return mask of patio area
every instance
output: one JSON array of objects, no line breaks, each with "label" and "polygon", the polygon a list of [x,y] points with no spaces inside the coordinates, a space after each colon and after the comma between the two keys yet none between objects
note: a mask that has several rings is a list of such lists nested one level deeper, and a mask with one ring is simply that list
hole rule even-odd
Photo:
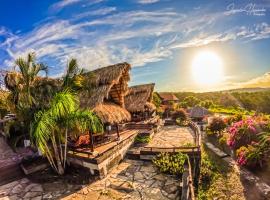
[{"label": "patio area", "polygon": [[160,131],[156,133],[152,139],[146,147],[164,147],[168,148],[175,147],[179,147],[187,145],[194,145],[195,139],[195,135],[191,128],[187,127],[173,126],[164,126]]}]

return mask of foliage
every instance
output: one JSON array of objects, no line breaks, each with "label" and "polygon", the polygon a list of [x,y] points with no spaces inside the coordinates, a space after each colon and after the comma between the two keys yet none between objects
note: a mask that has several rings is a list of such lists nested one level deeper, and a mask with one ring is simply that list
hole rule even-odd
[{"label": "foliage", "polygon": [[226,127],[226,124],[223,119],[219,117],[215,117],[215,119],[214,117],[208,127],[208,129],[209,129],[211,133],[216,133],[220,134]]},{"label": "foliage", "polygon": [[235,114],[235,115],[227,117],[226,119],[225,117],[225,121],[228,125],[232,125],[232,124],[239,121],[243,119],[243,115],[239,114]]},{"label": "foliage", "polygon": [[160,98],[156,92],[154,92],[153,95],[153,104],[157,107],[155,108],[159,108],[162,102]]},{"label": "foliage", "polygon": [[[35,114],[35,121],[31,127],[31,136],[34,142],[37,146],[48,159],[53,169],[60,175],[64,174],[66,162],[67,146],[67,141],[68,133],[72,133],[74,129],[83,132],[89,130],[94,133],[104,131],[101,123],[97,116],[95,116],[92,112],[88,111],[79,110],[78,101],[74,94],[68,91],[64,91],[56,94],[52,100],[50,104],[48,109],[40,111]],[[64,149],[62,148],[62,144],[64,144]]]},{"label": "foliage", "polygon": [[228,129],[229,135],[227,142],[228,145],[235,150],[244,145],[252,144],[251,143],[252,141],[256,141],[257,140],[257,136],[256,135],[258,132],[257,128],[258,128],[257,123],[254,119],[250,118],[248,118],[235,123]]},{"label": "foliage", "polygon": [[203,100],[205,101],[201,101],[199,104],[200,106],[208,109],[214,105],[213,101],[211,100]]},{"label": "foliage", "polygon": [[6,91],[2,91],[0,88],[0,118],[2,118],[8,113],[10,109],[9,110],[9,106],[8,102],[9,103],[8,99],[9,93]]},{"label": "foliage", "polygon": [[177,120],[178,119],[182,122],[187,120],[187,114],[185,110],[183,109],[178,109],[172,113],[172,118],[173,120]]},{"label": "foliage", "polygon": [[193,147],[195,145],[192,143],[188,142],[184,144],[183,143],[182,147]]},{"label": "foliage", "polygon": [[253,167],[258,166],[262,167],[263,165],[265,155],[264,153],[263,146],[259,146],[261,145],[258,143],[252,143],[251,145],[243,146],[239,148],[236,152],[237,162],[239,164],[242,166],[246,166]]},{"label": "foliage", "polygon": [[217,167],[213,161],[210,158],[205,151],[202,151],[201,165],[200,174],[200,181],[204,183],[205,184],[209,183],[212,178],[213,178],[214,174],[217,169]]},{"label": "foliage", "polygon": [[199,105],[200,100],[197,98],[193,96],[187,96],[189,97],[185,97],[183,101],[184,102],[186,102],[186,105],[189,107],[193,107],[197,105],[198,103]]},{"label": "foliage", "polygon": [[150,141],[150,137],[148,136],[138,136],[140,135],[136,136],[135,141],[135,142],[140,143],[149,143]]},{"label": "foliage", "polygon": [[157,157],[153,159],[153,163],[158,167],[161,172],[166,173],[177,175],[179,175],[183,173],[184,171],[184,166],[188,158],[186,157],[188,156],[180,152],[179,153],[170,155],[169,153],[162,153],[158,155],[157,156]]}]

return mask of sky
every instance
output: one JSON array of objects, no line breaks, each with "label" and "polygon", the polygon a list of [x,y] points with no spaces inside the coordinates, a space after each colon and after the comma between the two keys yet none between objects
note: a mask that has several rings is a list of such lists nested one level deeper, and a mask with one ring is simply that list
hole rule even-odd
[{"label": "sky", "polygon": [[[0,13],[0,70],[13,70],[15,59],[30,52],[35,52],[39,62],[44,62],[50,67],[49,76],[56,77],[63,75],[68,59],[77,58],[80,67],[90,70],[122,62],[128,62],[132,65],[130,85],[142,84],[152,82],[156,83],[156,91],[207,91],[245,87],[270,87],[270,0],[245,1],[241,0],[237,1],[157,0],[62,0],[58,1],[50,0],[43,1],[31,0],[10,0],[1,2]],[[222,62],[223,76],[221,81],[211,85],[198,84],[192,75],[192,64],[197,55],[206,51],[214,52]],[[216,74],[203,74],[208,80]]]}]

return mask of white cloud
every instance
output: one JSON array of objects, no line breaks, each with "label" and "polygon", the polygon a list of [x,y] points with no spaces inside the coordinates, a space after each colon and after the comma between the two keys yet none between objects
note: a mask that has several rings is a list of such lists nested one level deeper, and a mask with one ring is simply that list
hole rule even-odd
[{"label": "white cloud", "polygon": [[159,2],[159,0],[138,0],[138,3],[143,4],[151,4]]},{"label": "white cloud", "polygon": [[[266,38],[270,35],[269,25],[266,23],[262,23],[249,27],[238,27],[227,30],[223,33],[218,32],[205,35],[205,31],[219,20],[225,17],[223,13],[214,13],[203,15],[197,13],[193,14],[184,14],[175,12],[171,9],[165,9],[153,11],[147,11],[139,10],[135,11],[115,12],[116,7],[105,7],[94,11],[89,11],[75,15],[73,19],[69,20],[56,20],[39,24],[35,29],[25,34],[21,33],[14,34],[10,33],[7,39],[0,45],[0,49],[6,51],[11,57],[3,62],[7,65],[13,65],[13,60],[19,56],[24,55],[30,51],[36,51],[39,58],[49,62],[53,62],[59,74],[69,58],[73,57],[78,59],[78,61],[81,66],[90,70],[96,68],[106,65],[125,61],[129,62],[134,66],[142,66],[148,63],[155,62],[171,57],[174,49],[201,46],[209,44],[213,42],[224,42],[237,39],[248,40],[256,40]],[[102,15],[97,19],[91,21],[91,15]],[[5,32],[0,27],[0,34]],[[77,19],[83,17],[82,21]]]},{"label": "white cloud", "polygon": [[117,10],[116,7],[105,7],[100,9],[94,10],[93,10],[79,14],[74,17],[77,19],[83,18],[87,17],[92,16],[97,16],[106,15],[111,13]]},{"label": "white cloud", "polygon": [[50,8],[51,9],[55,11],[59,11],[64,8],[73,4],[75,4],[82,1],[83,0],[62,0],[52,5]]}]

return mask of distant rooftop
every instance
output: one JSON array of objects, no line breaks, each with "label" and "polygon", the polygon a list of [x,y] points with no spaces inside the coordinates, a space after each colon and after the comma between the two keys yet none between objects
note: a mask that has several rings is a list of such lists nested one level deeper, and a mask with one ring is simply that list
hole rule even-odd
[{"label": "distant rooftop", "polygon": [[179,101],[179,100],[173,93],[165,92],[162,92],[158,93],[160,97],[163,101]]}]

